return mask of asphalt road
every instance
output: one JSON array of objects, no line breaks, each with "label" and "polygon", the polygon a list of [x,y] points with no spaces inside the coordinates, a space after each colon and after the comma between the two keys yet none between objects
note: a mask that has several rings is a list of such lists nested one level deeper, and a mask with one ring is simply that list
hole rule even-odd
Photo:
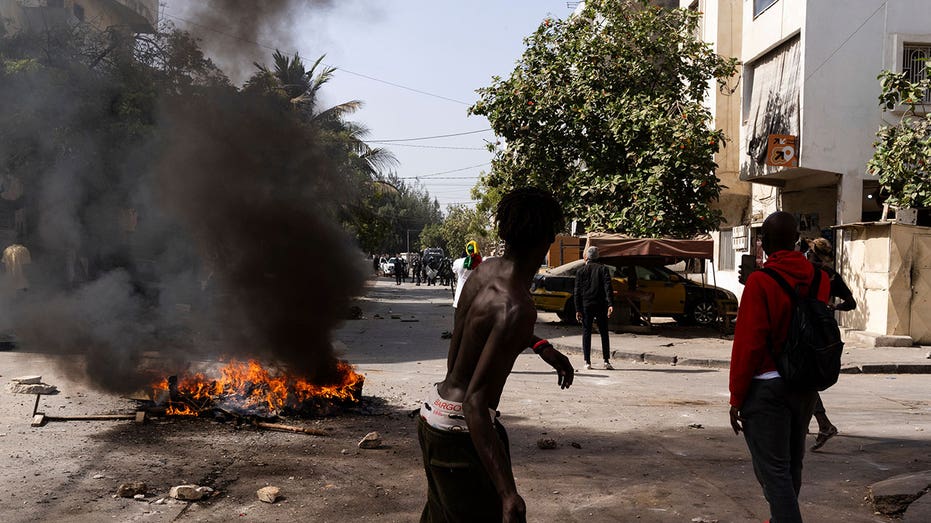
[{"label": "asphalt road", "polygon": [[[359,302],[365,318],[348,321],[336,334],[345,357],[366,375],[364,409],[305,423],[328,432],[322,437],[262,431],[201,420],[163,420],[140,425],[124,422],[71,422],[29,427],[33,399],[0,391],[0,521],[417,521],[426,494],[414,422],[405,414],[416,407],[429,387],[444,376],[447,342],[441,335],[452,328],[451,292],[444,288],[402,285],[381,278]],[[727,416],[727,371],[708,368],[616,362],[617,371],[592,370],[580,373],[570,390],[558,390],[555,374],[529,350],[519,358],[499,406],[510,435],[516,481],[527,502],[529,521],[688,522],[695,518],[725,522],[764,521],[768,516],[762,494],[754,478],[744,442],[730,431]],[[847,375],[823,397],[839,433],[821,452],[808,455],[801,499],[805,521],[886,522],[865,503],[866,485],[901,473],[931,469],[931,408],[928,375]],[[42,399],[43,411],[82,414],[133,408],[129,401],[95,392],[68,380],[42,353],[0,352],[0,383],[20,374],[40,374],[63,390],[61,395]],[[171,486],[190,481],[215,488],[219,495],[199,503],[155,504]],[[143,501],[113,497],[117,486],[124,481],[145,481],[153,493]],[[273,505],[258,502],[254,491],[267,484],[279,486],[285,499]],[[376,450],[359,450],[355,443],[370,430],[380,431],[386,446]],[[538,323],[540,334],[565,333],[565,327],[550,325],[544,317]],[[557,441],[555,450],[540,450],[536,443],[542,436]]]}]

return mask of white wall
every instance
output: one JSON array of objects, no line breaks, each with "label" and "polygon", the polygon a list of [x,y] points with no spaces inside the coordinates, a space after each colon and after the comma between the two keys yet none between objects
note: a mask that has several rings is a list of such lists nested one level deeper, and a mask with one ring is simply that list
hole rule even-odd
[{"label": "white wall", "polygon": [[[805,17],[806,0],[779,0],[754,19],[753,14],[753,0],[743,0],[743,27],[742,62],[748,63],[763,55],[801,30]],[[805,43],[803,35],[802,46]]]},{"label": "white wall", "polygon": [[820,0],[808,0],[807,13],[804,32],[804,68],[801,163],[806,167],[842,173],[837,211],[839,221],[846,223],[860,221],[862,209],[862,180],[874,178],[866,173],[866,163],[872,155],[876,131],[883,122],[883,114],[878,105],[879,83],[876,77],[885,68],[901,70],[902,44],[906,42],[931,42],[931,3],[926,0],[860,0],[844,3],[841,9],[837,3]]},{"label": "white wall", "polygon": [[808,15],[806,19],[804,57],[801,164],[805,167],[842,173],[837,208],[838,221],[845,223],[860,221],[862,209],[862,182],[881,116],[877,101],[880,87],[876,78],[883,66],[885,9],[883,0],[860,0],[844,3],[841,9],[837,3],[820,0],[808,0]]}]

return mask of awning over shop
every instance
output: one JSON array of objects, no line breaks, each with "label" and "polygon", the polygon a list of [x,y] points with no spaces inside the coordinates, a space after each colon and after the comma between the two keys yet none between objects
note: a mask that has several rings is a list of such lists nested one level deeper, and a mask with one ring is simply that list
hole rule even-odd
[{"label": "awning over shop", "polygon": [[694,258],[707,259],[713,259],[714,243],[712,239],[692,240],[686,240],[655,238],[631,238],[623,235],[602,233],[590,233],[585,247],[596,246],[599,250],[599,256],[603,258],[630,257],[643,257],[672,258],[678,260]]},{"label": "awning over shop", "polygon": [[798,190],[819,187],[831,187],[836,185],[841,177],[840,173],[807,168],[799,167],[771,171],[766,173],[760,172],[753,173],[742,171],[739,180],[763,184],[791,190]]}]

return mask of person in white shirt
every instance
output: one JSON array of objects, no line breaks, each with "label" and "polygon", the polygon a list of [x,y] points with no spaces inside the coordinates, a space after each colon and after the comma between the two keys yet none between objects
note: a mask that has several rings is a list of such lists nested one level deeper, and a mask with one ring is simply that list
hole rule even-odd
[{"label": "person in white shirt", "polygon": [[2,262],[6,276],[8,286],[16,291],[25,291],[29,288],[29,284],[26,274],[25,266],[31,264],[31,258],[29,250],[25,246],[18,244],[14,244],[5,248],[2,253]]},{"label": "person in white shirt", "polygon": [[473,271],[482,261],[482,257],[480,253],[478,244],[474,240],[467,242],[466,249],[467,256],[453,261],[452,269],[457,278],[457,284],[452,307],[456,308],[464,285]]}]

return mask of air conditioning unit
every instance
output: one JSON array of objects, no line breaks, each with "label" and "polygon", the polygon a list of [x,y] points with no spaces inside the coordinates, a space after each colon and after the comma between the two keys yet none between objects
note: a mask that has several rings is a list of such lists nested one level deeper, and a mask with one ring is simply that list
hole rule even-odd
[{"label": "air conditioning unit", "polygon": [[745,239],[748,235],[748,226],[737,226],[732,229],[732,235],[734,239],[743,237]]}]

